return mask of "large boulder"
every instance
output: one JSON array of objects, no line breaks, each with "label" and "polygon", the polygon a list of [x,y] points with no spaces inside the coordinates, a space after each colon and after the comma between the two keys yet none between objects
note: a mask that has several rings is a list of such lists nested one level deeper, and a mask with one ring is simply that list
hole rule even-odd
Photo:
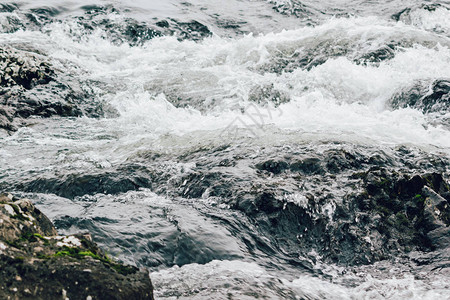
[{"label": "large boulder", "polygon": [[80,116],[83,112],[74,104],[74,92],[69,86],[58,82],[56,73],[51,64],[46,57],[34,52],[15,49],[11,47],[0,47],[0,129],[5,129],[11,131],[24,124],[24,120],[32,116],[45,117],[49,117],[54,115],[65,116]]},{"label": "large boulder", "polygon": [[43,214],[28,200],[24,199],[19,200],[9,195],[0,195],[0,299],[132,299],[153,299],[153,288],[147,271],[131,266],[122,265],[108,257],[92,240],[90,234],[80,234],[68,236],[58,236],[56,230],[50,220]]}]

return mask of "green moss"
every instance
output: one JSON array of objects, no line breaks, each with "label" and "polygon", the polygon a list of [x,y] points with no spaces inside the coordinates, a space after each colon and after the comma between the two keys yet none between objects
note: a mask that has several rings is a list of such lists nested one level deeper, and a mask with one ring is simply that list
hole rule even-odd
[{"label": "green moss", "polygon": [[425,198],[420,194],[416,194],[413,198],[413,200],[417,202],[422,202],[422,204],[425,200]]},{"label": "green moss", "polygon": [[63,247],[63,250],[61,250],[55,253],[54,256],[57,257],[62,257],[66,256],[73,257],[79,259],[83,257],[79,255],[79,249],[75,248],[65,247]]},{"label": "green moss", "polygon": [[52,257],[49,255],[41,254],[37,254],[36,257],[40,259],[49,259]]},{"label": "green moss", "polygon": [[37,233],[32,234],[35,236],[33,237],[39,238],[42,242],[43,240],[44,245],[48,245],[49,244],[49,240],[47,239],[41,235]]},{"label": "green moss", "polygon": [[98,260],[109,262],[109,259],[103,258],[100,256],[90,251],[81,251],[77,248],[73,248],[65,247],[64,250],[60,250],[53,255],[56,257],[62,257],[67,256],[72,257],[77,259],[81,259],[88,256]]},{"label": "green moss", "polygon": [[24,233],[23,233],[20,239],[21,241],[36,242],[37,240],[36,235],[35,237],[34,233],[26,232]]},{"label": "green moss", "polygon": [[80,251],[80,249],[76,248],[64,247],[63,249],[57,252],[52,256],[57,257],[71,257],[77,259],[82,259],[88,256],[100,261],[105,265],[111,268],[120,274],[125,275],[133,274],[137,272],[136,268],[131,266],[127,266],[117,263],[113,261],[106,255],[102,255],[96,254],[89,250],[85,251]]},{"label": "green moss", "polygon": [[[84,256],[89,256],[95,259],[99,260],[103,260],[106,258],[103,258],[98,255],[93,253],[94,252],[88,251],[82,251],[77,254],[81,256],[82,256],[86,257]],[[106,259],[107,260],[108,260],[107,256]]]},{"label": "green moss", "polygon": [[54,255],[55,257],[70,256],[74,256],[68,251],[59,251],[55,253]]}]

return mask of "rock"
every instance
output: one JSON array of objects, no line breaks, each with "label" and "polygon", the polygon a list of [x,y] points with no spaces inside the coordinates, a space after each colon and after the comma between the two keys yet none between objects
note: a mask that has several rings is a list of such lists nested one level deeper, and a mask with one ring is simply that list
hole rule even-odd
[{"label": "rock", "polygon": [[290,101],[290,98],[288,94],[275,88],[273,84],[268,84],[266,85],[256,85],[249,91],[248,100],[256,103],[264,105],[268,103],[273,103],[277,107],[282,104]]},{"label": "rock", "polygon": [[431,83],[426,81],[418,81],[412,86],[395,94],[390,101],[391,107],[395,109],[410,107],[420,110],[424,113],[448,113],[450,110],[450,81],[447,79],[438,79]]},{"label": "rock", "polygon": [[14,132],[17,128],[28,125],[28,118],[35,117],[47,118],[52,116],[71,117],[76,117],[84,115],[90,117],[100,117],[104,115],[103,104],[97,102],[95,98],[85,102],[93,92],[88,85],[84,85],[77,76],[54,69],[50,61],[46,56],[34,49],[28,50],[22,50],[3,45],[0,49],[0,129]]},{"label": "rock", "polygon": [[173,19],[171,19],[171,26],[166,29],[166,35],[172,35],[177,36],[178,40],[189,40],[198,41],[208,37],[212,36],[212,32],[208,28],[208,27],[204,25],[197,21],[193,20],[188,22],[184,22]]},{"label": "rock", "polygon": [[450,224],[450,206],[446,200],[430,188],[426,186],[422,190],[422,195],[426,196],[424,206],[424,221],[428,224],[429,228],[433,230],[440,227],[444,227],[448,224]]},{"label": "rock", "polygon": [[[92,5],[88,6],[84,6],[85,14],[76,18],[77,25],[83,28],[81,35],[88,35],[99,29],[103,33],[102,37],[118,45],[123,44],[127,44],[131,46],[141,46],[146,42],[154,38],[162,36],[175,36],[180,40],[191,40],[198,41],[203,39],[212,35],[208,27],[195,20],[185,22],[174,19],[163,20],[157,21],[154,25],[144,22],[140,22],[132,18],[111,18],[112,14],[120,15],[115,7],[111,5],[99,6]],[[50,20],[40,17],[40,21],[45,23]]]},{"label": "rock", "polygon": [[316,12],[314,8],[306,5],[301,2],[294,1],[284,2],[274,1],[270,1],[273,5],[273,9],[278,12],[285,15],[292,15],[302,19],[307,19],[310,23],[312,26],[314,23],[313,18],[311,18]]},{"label": "rock", "polygon": [[[324,143],[319,148],[315,145],[292,144],[272,147],[234,146],[223,144],[190,148],[178,154],[144,151],[130,158],[125,164],[84,173],[78,173],[61,171],[58,177],[40,173],[28,180],[18,183],[0,183],[0,190],[11,186],[18,190],[37,193],[52,193],[68,198],[99,193],[118,194],[141,188],[150,188],[155,193],[176,199],[199,199],[213,202],[242,214],[242,228],[247,228],[249,223],[259,230],[254,242],[243,236],[243,243],[250,246],[252,251],[261,251],[266,254],[282,253],[289,262],[299,263],[299,257],[307,257],[309,253],[317,253],[324,261],[346,265],[359,265],[396,257],[414,251],[431,251],[440,245],[439,237],[431,234],[434,229],[439,236],[439,226],[450,224],[448,202],[450,198],[450,188],[444,176],[448,167],[448,160],[413,148],[384,149],[357,147],[351,145]],[[440,213],[428,216],[426,203],[433,203]],[[57,220],[63,228],[69,228],[70,220]],[[192,167],[186,168],[187,162]]]},{"label": "rock", "polygon": [[298,172],[309,175],[318,174],[322,174],[325,172],[321,165],[321,163],[320,159],[312,157],[313,158],[307,158],[300,160],[296,161],[290,165],[290,170],[293,172]]},{"label": "rock", "polygon": [[440,249],[447,249],[447,251],[450,244],[450,227],[448,226],[439,226],[439,227],[429,232],[427,236],[429,237],[433,244],[435,248]]},{"label": "rock", "polygon": [[0,12],[12,12],[17,9],[17,5],[15,4],[0,4]]},{"label": "rock", "polygon": [[[207,26],[195,20],[187,21],[183,21],[174,19],[160,20],[152,24],[127,17],[123,18],[121,13],[117,8],[112,5],[86,5],[81,7],[84,11],[83,15],[75,17],[64,25],[74,28],[71,33],[75,39],[80,39],[100,30],[102,38],[106,39],[117,45],[126,44],[133,46],[141,46],[146,42],[156,37],[165,36],[175,36],[180,40],[191,40],[198,41],[211,36],[212,33]],[[14,4],[0,4],[0,12],[10,12],[14,11],[14,15],[8,15],[2,25],[4,32],[14,32],[21,29],[36,30],[45,30],[45,25],[56,22],[61,23],[66,22],[67,16],[60,17],[62,11],[58,8],[45,6],[26,10],[21,10]],[[116,15],[118,18],[112,18],[111,15]]]},{"label": "rock", "polygon": [[280,173],[289,167],[288,163],[284,161],[268,160],[267,161],[260,163],[256,164],[256,166],[255,166],[257,169],[266,171],[274,174],[278,174]]},{"label": "rock", "polygon": [[122,265],[108,257],[92,240],[90,234],[81,234],[66,236],[58,236],[56,230],[48,218],[43,214],[27,199],[18,200],[9,194],[0,196],[0,299],[153,299],[153,288],[147,271],[131,266]]},{"label": "rock", "polygon": [[45,84],[53,80],[54,72],[46,61],[36,55],[29,54],[25,55],[19,51],[11,49],[0,48],[0,87],[4,87],[19,86],[25,89],[30,89],[39,84]]},{"label": "rock", "polygon": [[422,19],[424,12],[433,12],[439,9],[448,10],[446,6],[436,3],[422,3],[414,6],[414,4],[392,15],[391,18],[396,21],[405,23],[405,24],[418,26],[422,25],[426,29],[431,29],[435,32],[440,33],[446,33],[446,28],[439,26],[430,26],[427,21]]},{"label": "rock", "polygon": [[143,22],[139,22],[131,18],[111,18],[111,14],[117,14],[117,9],[110,5],[105,6],[84,6],[85,11],[86,11],[84,15],[77,17],[77,25],[84,29],[80,34],[85,35],[91,34],[96,30],[101,30],[103,33],[102,37],[109,40],[113,43],[118,45],[126,43],[132,46],[138,46],[154,38],[162,35],[162,33]]},{"label": "rock", "polygon": [[389,60],[395,57],[395,55],[396,45],[393,44],[387,45],[382,46],[376,50],[365,53],[353,61],[357,63],[364,65],[379,63],[383,61]]},{"label": "rock", "polygon": [[[47,117],[55,115],[66,116],[80,116],[81,112],[76,106],[70,98],[70,87],[61,84],[57,82],[55,72],[45,57],[39,54],[15,49],[8,47],[0,48],[0,128],[12,131],[24,124],[23,120],[31,116],[36,116]],[[41,97],[41,93],[48,93],[48,97]]]}]

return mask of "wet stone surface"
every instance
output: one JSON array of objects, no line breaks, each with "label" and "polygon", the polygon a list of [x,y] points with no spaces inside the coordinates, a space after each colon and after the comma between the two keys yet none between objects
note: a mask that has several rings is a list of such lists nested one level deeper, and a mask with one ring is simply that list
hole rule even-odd
[{"label": "wet stone surface", "polygon": [[[330,143],[329,148],[319,153],[306,147],[292,146],[288,149],[240,149],[227,146],[199,149],[172,157],[151,152],[142,153],[128,161],[126,165],[93,174],[70,174],[57,178],[40,178],[19,183],[14,188],[28,192],[52,193],[69,198],[98,193],[117,194],[148,187],[159,194],[174,198],[195,199],[211,199],[245,214],[249,222],[258,227],[258,235],[266,237],[268,243],[248,245],[249,249],[255,248],[268,254],[274,251],[283,253],[284,258],[300,265],[309,260],[308,252],[316,252],[326,261],[347,265],[367,264],[416,251],[432,251],[442,246],[442,242],[433,233],[448,227],[450,191],[446,176],[448,163],[445,159],[405,148],[400,148],[389,154],[371,149],[353,149],[347,146],[336,148]],[[183,169],[183,165],[188,162],[195,162],[195,168]]]},{"label": "wet stone surface", "polygon": [[66,75],[54,69],[49,59],[38,51],[22,50],[8,46],[0,47],[0,128],[10,132],[33,122],[27,119],[34,117],[45,118],[54,116],[69,117],[78,117],[84,115],[92,117],[102,116],[104,112],[100,104],[96,102],[86,103],[85,101],[93,92],[89,88],[84,86],[76,78],[68,79]]},{"label": "wet stone surface", "polygon": [[426,113],[438,113],[445,114],[450,111],[450,79],[439,79],[431,82],[429,81],[420,81],[414,84],[412,87],[405,89],[394,95],[390,102],[393,108],[412,108],[420,110]]}]

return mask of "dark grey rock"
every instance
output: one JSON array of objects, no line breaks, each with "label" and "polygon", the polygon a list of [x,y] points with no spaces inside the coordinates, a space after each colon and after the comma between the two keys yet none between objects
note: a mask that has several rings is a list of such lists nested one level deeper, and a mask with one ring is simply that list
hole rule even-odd
[{"label": "dark grey rock", "polygon": [[253,87],[250,91],[248,97],[249,101],[255,102],[263,105],[267,103],[273,103],[276,107],[282,104],[290,101],[290,98],[288,94],[275,88],[273,84],[269,84],[267,85],[258,85]]},{"label": "dark grey rock", "polygon": [[[56,74],[45,57],[36,53],[14,49],[9,47],[2,47],[0,53],[0,128],[12,131],[23,124],[23,120],[31,116],[36,116],[47,117],[55,115],[66,116],[80,116],[81,112],[68,95],[64,96],[59,92],[66,92],[71,88],[60,84],[56,81]],[[46,97],[39,97],[43,93],[50,94]]]},{"label": "dark grey rock", "polygon": [[[448,163],[445,159],[404,147],[388,152],[360,147],[350,147],[330,143],[322,146],[319,152],[316,144],[310,147],[295,145],[265,148],[238,147],[226,145],[196,149],[178,155],[149,152],[128,159],[126,165],[86,174],[68,174],[58,177],[39,176],[12,186],[21,191],[52,193],[69,198],[100,193],[115,194],[147,187],[156,193],[176,199],[181,198],[187,199],[210,198],[245,216],[237,226],[248,228],[250,224],[259,230],[252,238],[242,236],[244,244],[248,245],[250,251],[260,251],[268,255],[283,253],[283,258],[294,264],[305,263],[300,257],[309,257],[308,253],[314,252],[322,256],[324,260],[347,265],[367,264],[405,254],[411,251],[431,251],[440,245],[439,236],[435,236],[430,232],[450,223],[448,215],[449,187],[445,179]],[[432,214],[426,203],[434,203],[440,214]],[[188,162],[196,166],[184,171],[182,165]]]},{"label": "dark grey rock", "polygon": [[90,97],[94,93],[89,87],[90,85],[72,74],[66,74],[59,70],[54,69],[51,62],[45,55],[34,49],[22,50],[8,46],[2,46],[0,50],[0,128],[9,131],[13,131],[22,126],[26,126],[30,117],[46,118],[54,116],[69,117],[76,117],[84,115],[90,117],[100,117],[110,115],[110,108]]},{"label": "dark grey rock", "polygon": [[392,19],[398,22],[400,21],[407,24],[411,24],[412,23],[411,14],[414,12],[422,10],[429,11],[431,12],[436,10],[438,8],[446,8],[440,4],[436,3],[433,3],[427,4],[424,3],[419,5],[408,7],[396,13],[391,16]]},{"label": "dark grey rock", "polygon": [[414,85],[403,90],[394,95],[390,101],[390,104],[394,109],[410,107],[420,110],[425,113],[446,113],[450,111],[450,81],[447,79],[438,79],[432,82],[426,81],[420,81],[414,84]]}]

